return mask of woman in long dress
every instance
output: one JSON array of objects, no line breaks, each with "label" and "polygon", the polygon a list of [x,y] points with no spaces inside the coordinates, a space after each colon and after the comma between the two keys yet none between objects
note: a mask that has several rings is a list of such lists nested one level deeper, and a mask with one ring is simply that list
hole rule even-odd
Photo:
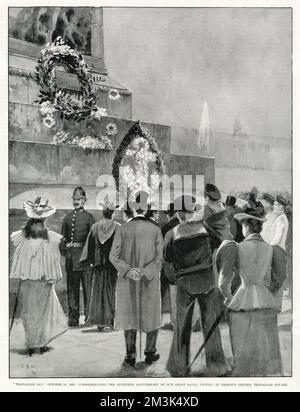
[{"label": "woman in long dress", "polygon": [[56,282],[62,279],[59,246],[62,236],[46,228],[45,219],[55,213],[55,208],[48,206],[48,201],[44,201],[40,198],[36,198],[34,202],[30,201],[24,203],[24,207],[29,218],[24,228],[11,234],[11,240],[15,248],[10,274],[11,278],[19,279],[17,302],[19,306],[19,313],[24,325],[27,350],[30,356],[38,350],[42,353],[47,351],[47,345],[56,337],[68,329],[66,317],[60,304],[54,288]]},{"label": "woman in long dress", "polygon": [[103,214],[103,218],[98,222],[93,225],[87,239],[81,258],[81,262],[87,261],[93,265],[93,278],[92,289],[87,322],[88,325],[97,325],[99,331],[108,332],[112,331],[114,326],[115,310],[115,298],[117,278],[117,271],[111,263],[109,259],[110,252],[114,238],[116,228],[120,225],[113,220],[115,208],[113,204],[108,202],[104,204]]},{"label": "woman in long dress", "polygon": [[[255,210],[252,215],[244,213],[237,214],[235,218],[241,223],[245,240],[238,244],[233,241],[224,241],[217,252],[216,261],[220,276],[219,281],[220,288],[225,298],[225,302],[229,310],[229,319],[230,333],[234,359],[234,366],[233,375],[246,377],[257,376],[276,376],[281,375],[281,358],[277,320],[278,310],[275,295],[280,288],[286,276],[286,252],[277,246],[273,247],[264,242],[260,234],[265,219],[256,215]],[[231,285],[236,269],[242,278],[242,284],[232,297],[231,291]]]}]

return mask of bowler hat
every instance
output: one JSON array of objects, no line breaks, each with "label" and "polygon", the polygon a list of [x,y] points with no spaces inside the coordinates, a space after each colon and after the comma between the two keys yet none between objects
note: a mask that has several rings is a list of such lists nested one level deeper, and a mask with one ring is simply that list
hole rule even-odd
[{"label": "bowler hat", "polygon": [[211,199],[211,200],[216,201],[220,200],[221,198],[221,194],[219,190],[215,185],[208,183],[205,188],[205,195]]}]

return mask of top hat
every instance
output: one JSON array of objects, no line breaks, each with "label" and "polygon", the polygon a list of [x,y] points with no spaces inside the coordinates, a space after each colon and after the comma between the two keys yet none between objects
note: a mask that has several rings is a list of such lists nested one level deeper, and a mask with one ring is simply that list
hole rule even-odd
[{"label": "top hat", "polygon": [[164,210],[164,213],[168,215],[169,217],[173,217],[176,212],[174,203],[172,202],[168,205],[167,210]]},{"label": "top hat", "polygon": [[[135,196],[135,201],[129,205],[135,208],[135,209],[148,210],[150,206],[149,195],[150,194],[144,191],[138,191]],[[131,203],[130,201],[129,203]]]},{"label": "top hat", "polygon": [[229,206],[235,206],[237,200],[236,197],[232,196],[228,195],[230,196],[227,196],[226,201],[226,205]]},{"label": "top hat", "polygon": [[217,201],[221,199],[221,194],[219,190],[215,185],[208,183],[205,188],[205,195],[209,198],[214,201]]}]

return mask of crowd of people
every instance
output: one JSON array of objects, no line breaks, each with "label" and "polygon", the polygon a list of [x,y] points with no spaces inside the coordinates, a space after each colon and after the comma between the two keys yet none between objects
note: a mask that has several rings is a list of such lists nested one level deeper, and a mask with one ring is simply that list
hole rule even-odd
[{"label": "crowd of people", "polygon": [[[283,196],[264,193],[259,198],[253,190],[247,196],[247,203],[242,207],[237,206],[237,198],[231,195],[222,203],[220,190],[213,183],[205,186],[205,205],[201,207],[192,195],[181,195],[162,213],[149,204],[149,195],[145,192],[138,192],[133,200],[120,207],[106,199],[100,221],[96,222],[92,214],[85,210],[86,194],[82,187],[75,188],[73,195],[73,211],[64,217],[60,235],[46,228],[46,220],[56,209],[40,198],[23,204],[29,219],[25,227],[10,236],[15,248],[10,277],[19,279],[18,300],[25,330],[28,353],[46,352],[50,341],[69,328],[80,326],[80,285],[82,285],[85,320],[86,325],[95,325],[101,333],[123,329],[126,347],[124,363],[130,367],[135,368],[137,356],[137,335],[146,333],[145,362],[148,366],[161,358],[157,350],[157,340],[162,318],[162,301],[169,290],[171,326],[174,332],[167,368],[172,376],[188,376],[191,368],[190,346],[196,302],[200,309],[199,322],[205,340],[198,354],[205,349],[206,361],[210,376],[281,376],[281,359],[277,320],[278,314],[281,310],[288,263],[287,242],[290,231],[290,223],[286,213],[289,203]],[[67,320],[57,297],[54,286],[62,277],[60,255],[65,257],[69,311]],[[228,322],[234,362],[230,368],[224,354],[219,324],[224,321]],[[116,211],[122,212],[122,224],[116,221]],[[162,214],[165,218],[164,224],[160,224]]]}]

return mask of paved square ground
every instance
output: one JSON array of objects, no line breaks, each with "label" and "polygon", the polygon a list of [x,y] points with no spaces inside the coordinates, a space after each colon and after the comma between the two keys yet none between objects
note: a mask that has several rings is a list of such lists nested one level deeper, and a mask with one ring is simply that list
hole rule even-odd
[{"label": "paved square ground", "polygon": [[[125,353],[125,344],[122,330],[109,333],[99,333],[96,327],[82,327],[70,329],[50,343],[50,351],[41,355],[35,354],[30,358],[25,351],[23,326],[21,322],[16,321],[11,333],[10,372],[11,377],[28,377],[32,378],[47,377],[79,377],[83,378],[110,377],[142,377],[153,378],[169,377],[166,366],[173,335],[173,331],[160,330],[157,347],[161,357],[159,361],[147,368],[142,359],[139,359],[135,369],[122,365]],[[285,298],[283,311],[279,316],[279,329],[283,366],[283,372],[285,376],[291,375],[291,316],[290,301]],[[222,324],[221,331],[224,351],[229,366],[232,365],[232,357],[228,326]],[[205,355],[203,351],[201,355],[194,365],[191,374],[193,376],[208,376],[205,364]],[[197,350],[203,341],[202,332],[192,334],[192,356]],[[143,336],[143,349],[145,342],[145,336]]]}]

